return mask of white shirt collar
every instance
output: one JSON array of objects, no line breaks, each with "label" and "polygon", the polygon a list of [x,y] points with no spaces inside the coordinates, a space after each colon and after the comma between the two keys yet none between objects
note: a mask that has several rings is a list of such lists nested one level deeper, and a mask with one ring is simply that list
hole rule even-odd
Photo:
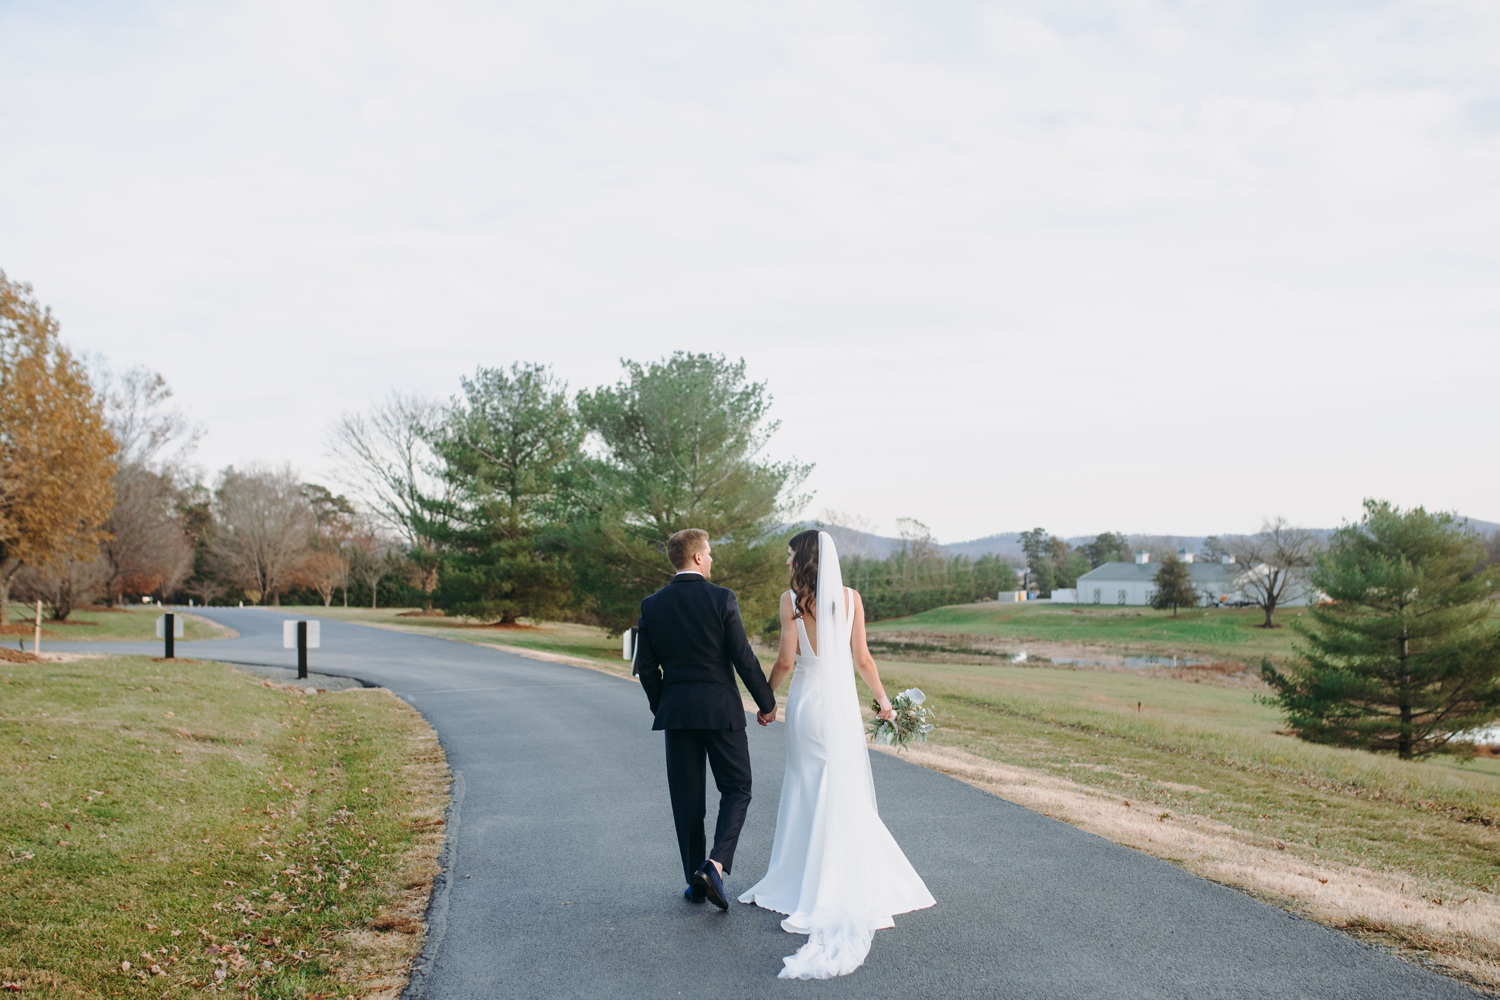
[{"label": "white shirt collar", "polygon": [[677,570],[675,574],[679,576],[691,574],[692,575],[702,576],[703,575],[700,571],[692,570]]}]

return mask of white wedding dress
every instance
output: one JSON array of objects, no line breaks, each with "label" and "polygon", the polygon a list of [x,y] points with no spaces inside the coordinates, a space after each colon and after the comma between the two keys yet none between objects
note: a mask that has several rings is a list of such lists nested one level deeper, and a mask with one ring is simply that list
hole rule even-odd
[{"label": "white wedding dress", "polygon": [[879,817],[854,675],[848,593],[843,587],[833,540],[824,532],[819,539],[820,560],[817,603],[821,653],[815,654],[801,618],[797,618],[798,653],[786,705],[786,767],[768,873],[738,899],[786,915],[781,927],[788,932],[809,935],[808,943],[786,959],[780,978],[819,979],[848,974],[864,963],[876,930],[894,926],[893,915],[933,906],[936,902]]}]

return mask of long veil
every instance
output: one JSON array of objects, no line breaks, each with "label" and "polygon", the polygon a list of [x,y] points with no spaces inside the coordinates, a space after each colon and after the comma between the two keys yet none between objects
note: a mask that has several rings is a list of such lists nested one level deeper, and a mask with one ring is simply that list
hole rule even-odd
[{"label": "long veil", "polygon": [[[852,634],[851,608],[846,599],[838,552],[834,540],[827,531],[819,531],[819,567],[816,602],[818,621],[818,675],[824,687],[824,705],[835,714],[841,738],[831,750],[839,762],[852,765],[852,772],[841,772],[853,778],[840,788],[831,790],[835,796],[834,803],[851,806],[840,814],[852,819],[862,807],[876,808],[875,794],[855,677],[851,640]],[[844,792],[858,799],[838,798]]]},{"label": "long veil", "polygon": [[825,799],[823,840],[826,848],[815,861],[822,870],[818,883],[825,888],[806,917],[807,943],[784,961],[781,978],[826,978],[851,973],[865,961],[876,929],[891,925],[890,911],[879,912],[879,902],[867,891],[871,880],[879,880],[883,873],[861,870],[856,855],[839,848],[870,834],[869,824],[879,824],[873,783],[854,676],[850,618],[836,545],[828,532],[820,532],[816,609],[818,643],[816,667],[804,681],[818,684],[820,691],[808,700],[827,714],[827,780],[822,789]]}]

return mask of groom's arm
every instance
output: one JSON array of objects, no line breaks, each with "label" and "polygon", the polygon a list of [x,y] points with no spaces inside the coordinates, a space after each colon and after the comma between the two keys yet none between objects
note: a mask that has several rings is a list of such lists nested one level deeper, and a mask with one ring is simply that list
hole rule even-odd
[{"label": "groom's arm", "polygon": [[773,714],[776,708],[776,700],[761,666],[752,649],[745,631],[735,595],[729,592],[725,612],[725,637],[733,665],[762,714]]},{"label": "groom's arm", "polygon": [[662,690],[663,683],[659,660],[652,645],[649,632],[646,628],[644,614],[638,619],[634,668],[647,695],[650,708],[654,716],[657,710]]}]

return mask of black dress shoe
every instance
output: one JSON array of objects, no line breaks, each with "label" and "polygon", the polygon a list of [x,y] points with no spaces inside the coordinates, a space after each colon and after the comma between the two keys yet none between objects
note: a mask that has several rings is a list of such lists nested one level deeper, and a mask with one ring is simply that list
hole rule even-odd
[{"label": "black dress shoe", "polygon": [[706,893],[701,889],[695,886],[690,885],[684,889],[682,895],[685,901],[695,904],[702,904],[706,899]]},{"label": "black dress shoe", "polygon": [[708,900],[721,910],[728,910],[728,902],[725,896],[722,879],[716,866],[709,860],[692,873],[692,883],[703,892]]}]

